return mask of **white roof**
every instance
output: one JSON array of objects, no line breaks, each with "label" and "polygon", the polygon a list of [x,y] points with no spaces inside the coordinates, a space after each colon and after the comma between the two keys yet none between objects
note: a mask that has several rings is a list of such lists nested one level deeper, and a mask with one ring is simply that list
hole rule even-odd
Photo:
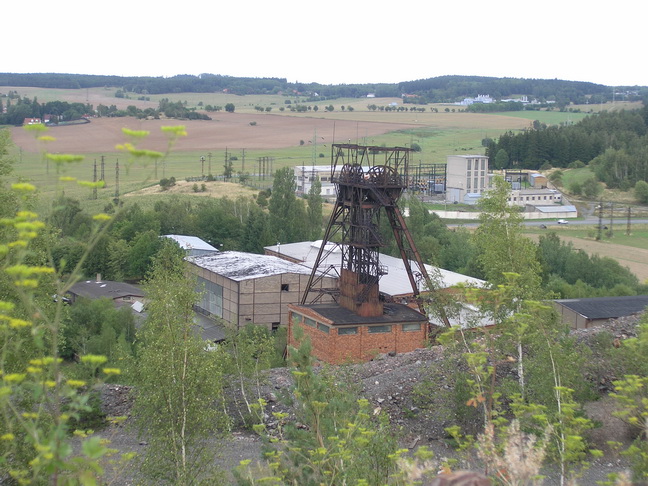
[{"label": "white roof", "polygon": [[551,206],[536,206],[535,209],[540,212],[547,213],[555,213],[572,212],[577,213],[576,207],[572,205],[555,205]]},{"label": "white roof", "polygon": [[218,251],[217,249],[203,240],[199,238],[194,236],[180,235],[163,235],[166,237],[172,239],[178,243],[180,247],[186,250],[197,250],[214,251]]},{"label": "white roof", "polygon": [[226,251],[200,256],[192,256],[186,257],[186,260],[198,266],[235,281],[240,281],[288,273],[310,275],[311,271],[308,267],[287,261],[278,257],[233,251]]},{"label": "white roof", "polygon": [[[400,258],[379,254],[379,263],[387,268],[387,274],[381,277],[379,284],[380,291],[391,296],[407,295],[412,293],[412,289],[404,263]],[[320,240],[313,242],[308,241],[302,242],[264,247],[268,250],[300,261],[309,268],[313,266],[323,242]],[[426,269],[434,284],[442,288],[448,288],[459,284],[481,286],[486,283],[482,280],[478,279],[436,267],[425,264]],[[324,250],[323,257],[328,250],[333,250],[320,264],[319,270],[324,271],[331,266],[339,268],[341,264],[341,249],[339,245],[328,243]],[[410,260],[410,266],[415,273],[418,269],[416,263]],[[419,291],[426,290],[420,281]]]},{"label": "white roof", "polygon": [[331,171],[332,168],[330,164],[328,165],[309,165],[305,164],[303,165],[295,166],[295,169],[300,170],[304,170],[305,172],[312,171],[320,172]]}]

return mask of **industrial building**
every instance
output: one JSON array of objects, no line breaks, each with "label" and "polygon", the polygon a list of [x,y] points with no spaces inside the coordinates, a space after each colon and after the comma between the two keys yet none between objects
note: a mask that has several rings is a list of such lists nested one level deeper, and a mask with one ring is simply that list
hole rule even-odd
[{"label": "industrial building", "polygon": [[602,297],[594,298],[570,299],[562,299],[554,300],[553,304],[563,323],[574,329],[587,329],[601,324],[611,319],[638,314],[644,312],[648,306],[648,295],[641,295],[637,296]]},{"label": "industrial building", "polygon": [[[222,319],[237,329],[249,323],[265,326],[272,331],[288,324],[288,304],[297,303],[306,287],[311,272],[309,268],[276,257],[232,251],[227,251],[186,258],[190,272],[196,276],[201,297],[196,307],[198,311],[208,317]],[[323,277],[319,285],[332,287],[336,285],[335,278]]]},{"label": "industrial building", "polygon": [[447,159],[446,194],[446,201],[451,202],[474,204],[482,194],[491,187],[491,179],[492,174],[489,173],[489,158],[483,155],[449,155]]}]

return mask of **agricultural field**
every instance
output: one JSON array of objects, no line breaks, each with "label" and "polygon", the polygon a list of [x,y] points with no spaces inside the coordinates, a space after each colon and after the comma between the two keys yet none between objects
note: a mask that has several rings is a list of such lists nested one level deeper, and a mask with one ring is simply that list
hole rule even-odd
[{"label": "agricultural field", "polygon": [[[90,124],[51,128],[46,134],[55,140],[38,143],[34,134],[17,127],[10,128],[16,148],[17,174],[35,183],[47,194],[62,188],[56,181],[61,175],[87,180],[93,180],[96,162],[99,179],[103,171],[106,188],[99,190],[98,198],[105,201],[113,198],[117,192],[123,194],[155,184],[162,178],[174,177],[178,180],[210,174],[221,175],[226,155],[232,158],[234,174],[249,173],[252,187],[263,188],[271,185],[271,171],[287,166],[330,163],[331,143],[351,142],[369,145],[406,146],[416,143],[422,148],[412,156],[412,163],[444,163],[448,154],[483,154],[482,140],[505,132],[526,129],[532,121],[517,114],[475,114],[460,112],[455,105],[425,105],[425,111],[384,112],[368,110],[368,104],[386,106],[400,99],[339,99],[320,102],[318,112],[294,113],[284,109],[287,101],[313,105],[297,97],[274,95],[239,96],[223,93],[186,93],[145,96],[141,99],[115,97],[115,88],[66,90],[14,87],[2,87],[1,92],[12,90],[41,102],[59,100],[125,108],[129,105],[157,108],[160,98],[185,102],[188,107],[236,105],[235,113],[211,112],[211,121],[161,120],[140,120],[133,118],[93,118]],[[159,163],[137,164],[115,146],[129,141],[122,132],[122,128],[147,131],[151,134],[137,147],[166,153]],[[45,152],[64,154],[83,154],[84,160],[59,171],[43,157]],[[171,147],[159,127],[185,125],[187,134]],[[89,190],[66,187],[66,194],[85,199]],[[551,113],[552,121],[568,120],[569,113]],[[329,113],[323,108],[331,103],[335,110]],[[259,112],[256,107],[271,108],[270,112]],[[534,112],[535,118],[546,116],[541,112]]]},{"label": "agricultural field", "polygon": [[[619,219],[613,226],[613,233],[609,234],[609,221],[604,221],[605,226],[608,230],[603,230],[601,240],[595,240],[598,232],[596,225],[585,227],[580,225],[571,227],[564,226],[560,227],[551,226],[550,230],[555,232],[564,243],[571,243],[576,249],[580,249],[589,254],[597,254],[602,257],[608,257],[617,260],[622,266],[626,267],[638,277],[641,282],[648,282],[648,224],[636,224],[631,226],[630,236],[626,234],[627,227],[626,221]],[[526,235],[536,242],[542,234],[546,234],[546,230],[539,230],[535,228],[527,228]]]}]

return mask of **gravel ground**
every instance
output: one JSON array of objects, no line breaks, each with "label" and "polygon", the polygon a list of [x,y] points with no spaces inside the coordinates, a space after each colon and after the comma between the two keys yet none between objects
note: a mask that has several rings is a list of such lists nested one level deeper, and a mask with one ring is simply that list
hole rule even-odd
[{"label": "gravel ground", "polygon": [[[393,425],[398,430],[402,446],[412,449],[424,445],[435,452],[436,457],[459,457],[447,444],[444,428],[451,424],[451,420],[427,409],[419,410],[412,392],[415,386],[423,381],[431,369],[439,369],[443,359],[443,350],[440,346],[395,356],[382,356],[368,363],[353,365],[345,370],[345,376],[357,383],[363,396],[369,400],[376,411],[381,411],[388,414]],[[592,446],[604,451],[605,456],[594,461],[577,482],[581,485],[595,485],[597,480],[605,480],[608,473],[626,471],[628,464],[607,447],[607,440],[615,440],[628,445],[633,438],[624,423],[612,416],[613,404],[608,397],[585,405],[587,415],[601,425],[588,435]],[[261,440],[255,435],[238,427],[227,440],[222,440],[222,455],[214,460],[225,469],[230,470],[244,459],[258,460],[261,452]],[[275,369],[269,371],[267,381],[262,390],[262,395],[268,403],[266,412],[269,427],[272,428],[272,411],[292,412],[278,397],[289,389],[292,381],[289,369]],[[599,332],[605,330],[612,334],[614,346],[620,341],[636,335],[636,316],[612,321],[593,330],[577,331],[573,333],[578,339],[586,342]],[[105,385],[102,396],[105,411],[110,415],[128,415],[131,403],[130,387]],[[120,450],[143,452],[147,445],[138,439],[126,424],[122,426],[110,426],[101,435],[110,438],[114,447]],[[585,378],[598,380],[600,390],[604,393],[610,390],[612,380],[617,378],[614,369],[597,371],[598,376]],[[553,468],[547,468],[543,472],[548,476],[543,484],[550,486],[560,484],[558,472]],[[118,472],[113,484],[135,484],[127,468]],[[469,462],[459,462],[464,468],[474,464],[474,458],[468,458]],[[234,406],[236,394],[233,390],[229,395]],[[235,409],[231,409],[232,416],[237,416]]]}]

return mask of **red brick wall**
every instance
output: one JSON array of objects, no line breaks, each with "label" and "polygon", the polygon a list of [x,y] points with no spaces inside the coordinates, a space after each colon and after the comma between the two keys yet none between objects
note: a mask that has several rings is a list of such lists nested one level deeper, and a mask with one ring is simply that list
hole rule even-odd
[{"label": "red brick wall", "polygon": [[[421,329],[417,331],[402,332],[402,323],[391,324],[391,332],[381,333],[369,333],[368,326],[364,325],[357,325],[357,335],[338,335],[338,327],[331,326],[328,334],[317,329],[306,325],[302,321],[299,325],[303,332],[304,337],[309,336],[312,346],[312,355],[318,359],[329,363],[338,364],[349,362],[367,361],[381,354],[392,352],[401,353],[413,351],[426,345],[425,323],[421,322]],[[294,323],[290,320],[288,337],[290,345],[295,346],[299,345],[294,337]],[[307,315],[317,321],[326,323],[325,319],[300,307],[298,314]]]}]

